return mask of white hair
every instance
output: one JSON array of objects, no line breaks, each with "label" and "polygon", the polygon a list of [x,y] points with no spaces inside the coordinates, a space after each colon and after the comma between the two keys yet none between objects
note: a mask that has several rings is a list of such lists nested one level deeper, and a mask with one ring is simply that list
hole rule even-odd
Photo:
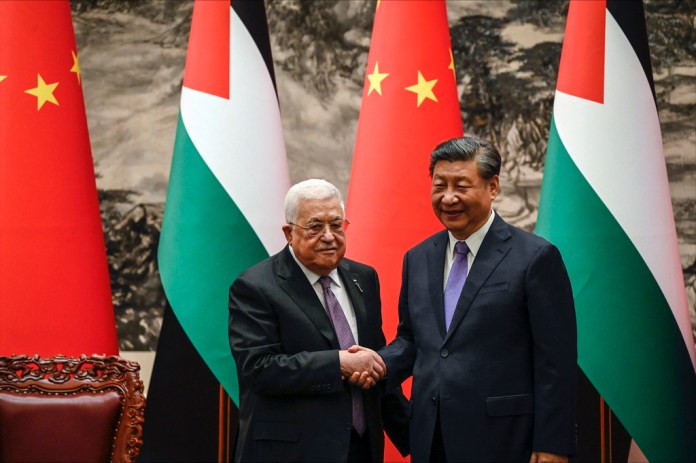
[{"label": "white hair", "polygon": [[297,221],[301,200],[312,199],[322,200],[334,197],[338,199],[345,215],[345,208],[340,191],[334,185],[327,181],[322,179],[308,179],[292,186],[287,192],[284,205],[286,222],[293,223]]}]

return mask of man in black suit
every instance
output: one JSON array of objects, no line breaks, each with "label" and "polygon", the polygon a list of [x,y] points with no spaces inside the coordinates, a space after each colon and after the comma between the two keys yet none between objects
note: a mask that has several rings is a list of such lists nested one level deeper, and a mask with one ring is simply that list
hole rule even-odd
[{"label": "man in black suit", "polygon": [[430,170],[432,181],[431,193],[434,212],[446,228],[408,251],[404,258],[399,310],[400,321],[396,339],[387,347],[379,351],[387,366],[387,388],[413,375],[411,435],[411,453],[413,461],[531,462],[566,461],[575,446],[576,361],[577,357],[575,312],[570,282],[560,254],[556,247],[543,239],[507,224],[492,210],[492,202],[499,193],[500,154],[489,142],[472,137],[463,137],[441,143],[431,155]]},{"label": "man in black suit", "polygon": [[[236,458],[237,462],[283,461],[360,462],[383,461],[383,424],[392,440],[404,455],[408,452],[408,405],[400,390],[381,397],[376,389],[368,389],[384,376],[384,364],[374,351],[386,345],[381,326],[381,307],[378,278],[374,268],[343,258],[346,248],[344,207],[339,190],[326,181],[313,179],[298,183],[288,191],[285,201],[286,224],[282,228],[288,243],[282,251],[245,271],[231,286],[229,302],[229,330],[231,349],[236,362],[240,387],[240,419]],[[359,351],[349,352],[348,348],[356,344],[363,346]]]}]

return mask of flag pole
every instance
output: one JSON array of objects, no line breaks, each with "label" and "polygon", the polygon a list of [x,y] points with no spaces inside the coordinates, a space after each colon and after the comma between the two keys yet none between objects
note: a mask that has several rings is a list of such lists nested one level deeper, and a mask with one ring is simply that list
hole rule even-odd
[{"label": "flag pole", "polygon": [[[614,436],[613,433],[613,412],[610,406],[606,402],[602,396],[599,396],[600,414],[600,457],[601,463],[612,463],[613,459]],[[621,439],[620,434],[618,434],[616,438]]]},{"label": "flag pole", "polygon": [[606,455],[605,449],[606,445],[605,426],[605,404],[604,400],[602,396],[599,397],[600,413],[600,459],[601,463],[606,463],[605,455]]},{"label": "flag pole", "polygon": [[226,463],[230,462],[229,420],[230,416],[230,398],[221,384],[219,387],[219,420],[218,453],[218,462],[222,463]]}]

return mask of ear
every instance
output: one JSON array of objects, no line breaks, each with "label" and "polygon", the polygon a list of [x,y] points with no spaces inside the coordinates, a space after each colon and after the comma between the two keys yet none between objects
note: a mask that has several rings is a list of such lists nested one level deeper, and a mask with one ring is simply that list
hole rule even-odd
[{"label": "ear", "polygon": [[491,198],[493,200],[496,198],[499,193],[499,177],[500,176],[496,175],[490,179],[488,187]]},{"label": "ear", "polygon": [[289,224],[285,224],[282,226],[282,230],[285,236],[286,241],[291,244],[292,238],[292,228]]}]

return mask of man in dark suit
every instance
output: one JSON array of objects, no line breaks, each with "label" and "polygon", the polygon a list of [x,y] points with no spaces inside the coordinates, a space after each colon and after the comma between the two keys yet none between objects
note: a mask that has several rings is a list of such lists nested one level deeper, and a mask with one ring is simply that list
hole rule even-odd
[{"label": "man in dark suit", "polygon": [[463,137],[441,143],[431,155],[432,203],[435,214],[447,229],[432,236],[407,252],[404,259],[399,309],[400,321],[396,339],[380,353],[387,366],[387,388],[413,375],[411,435],[411,453],[413,461],[538,462],[567,460],[575,445],[575,410],[577,349],[574,305],[570,282],[560,254],[556,247],[543,239],[507,224],[492,210],[492,202],[499,193],[500,154],[489,142],[471,137]]},{"label": "man in dark suit", "polygon": [[[243,462],[271,461],[378,462],[383,460],[383,424],[392,440],[403,454],[408,453],[408,405],[400,390],[380,397],[376,388],[370,389],[384,374],[384,364],[374,351],[386,345],[381,326],[381,307],[377,274],[371,267],[343,258],[346,249],[344,208],[339,191],[327,181],[312,179],[297,184],[288,191],[285,201],[286,224],[282,228],[288,243],[282,251],[245,271],[231,286],[229,302],[229,332],[232,351],[238,370],[240,389],[240,421],[236,460]],[[356,352],[347,351],[355,343],[365,347]]]}]

